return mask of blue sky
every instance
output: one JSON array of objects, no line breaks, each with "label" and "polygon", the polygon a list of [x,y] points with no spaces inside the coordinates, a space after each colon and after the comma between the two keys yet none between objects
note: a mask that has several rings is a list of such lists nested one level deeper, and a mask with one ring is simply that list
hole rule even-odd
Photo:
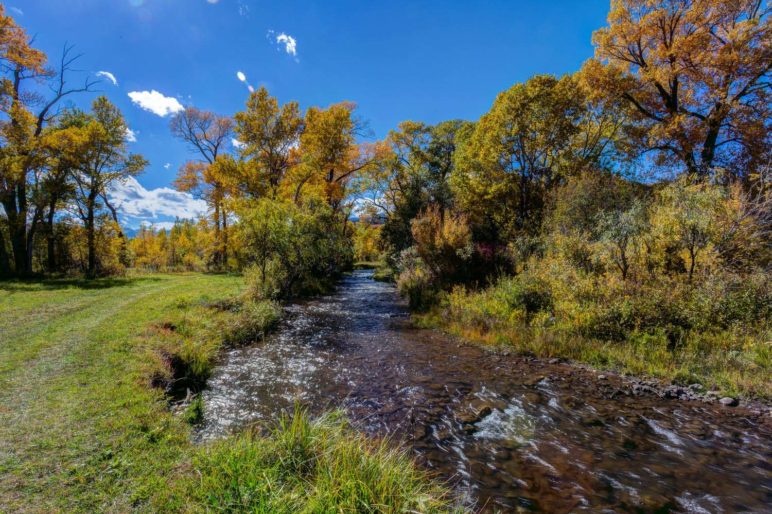
[{"label": "blue sky", "polygon": [[[476,119],[489,108],[498,92],[537,73],[560,74],[575,71],[592,53],[591,32],[605,24],[609,0],[489,0],[404,1],[346,0],[293,1],[257,0],[16,0],[5,3],[9,11],[36,39],[36,44],[55,61],[66,41],[74,46],[82,55],[72,81],[83,80],[85,74],[106,71],[114,76],[118,85],[105,78],[99,89],[121,108],[137,140],[130,147],[151,162],[139,180],[142,209],[175,193],[167,189],[181,164],[190,157],[184,144],[170,137],[167,112],[188,104],[230,115],[241,109],[248,95],[247,85],[236,77],[240,70],[253,87],[264,85],[281,101],[298,100],[303,108],[349,100],[356,102],[377,139],[407,118],[432,123],[455,118]],[[151,215],[168,221],[171,208],[159,209]],[[80,95],[75,102],[85,107],[95,95]],[[143,214],[132,211],[133,223]]]}]

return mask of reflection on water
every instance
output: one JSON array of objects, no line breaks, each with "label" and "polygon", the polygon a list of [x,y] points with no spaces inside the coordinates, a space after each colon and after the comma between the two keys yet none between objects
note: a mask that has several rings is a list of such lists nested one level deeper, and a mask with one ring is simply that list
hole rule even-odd
[{"label": "reflection on water", "polygon": [[708,405],[611,394],[583,373],[565,366],[498,354],[458,342],[431,331],[412,328],[392,286],[374,281],[363,270],[345,278],[334,295],[287,307],[287,315],[279,330],[262,343],[228,352],[205,393],[205,421],[197,436],[202,439],[215,438],[256,422],[270,422],[299,400],[315,414],[334,408],[345,408],[356,427],[374,435],[387,435],[412,447],[419,461],[452,484],[470,508],[554,512],[597,511],[724,512],[772,512],[772,432],[770,420]]}]

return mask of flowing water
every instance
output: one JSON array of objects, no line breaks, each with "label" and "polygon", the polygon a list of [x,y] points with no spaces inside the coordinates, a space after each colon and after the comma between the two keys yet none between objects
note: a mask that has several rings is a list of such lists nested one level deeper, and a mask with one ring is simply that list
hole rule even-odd
[{"label": "flowing water", "polygon": [[772,426],[768,415],[707,404],[628,395],[617,378],[600,380],[590,372],[567,365],[496,353],[426,330],[411,327],[406,309],[390,285],[373,281],[369,272],[358,271],[343,279],[335,294],[290,306],[278,331],[259,344],[228,351],[205,393],[205,420],[197,436],[202,439],[216,438],[257,422],[270,424],[299,400],[315,414],[334,408],[345,408],[355,427],[377,436],[387,435],[413,449],[418,461],[453,486],[469,510],[560,512],[772,512]]}]

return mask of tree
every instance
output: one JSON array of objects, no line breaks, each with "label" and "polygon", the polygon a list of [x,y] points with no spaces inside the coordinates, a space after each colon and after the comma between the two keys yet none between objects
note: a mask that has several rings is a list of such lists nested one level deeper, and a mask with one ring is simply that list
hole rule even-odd
[{"label": "tree", "polygon": [[303,128],[303,119],[300,114],[298,103],[293,101],[279,107],[277,99],[270,96],[266,88],[262,87],[250,95],[245,110],[235,115],[237,136],[241,145],[239,151],[240,155],[247,161],[243,175],[239,181],[241,191],[254,198],[266,195],[276,199],[279,187],[288,171],[297,162],[296,151]]},{"label": "tree", "polygon": [[227,159],[224,153],[233,132],[233,121],[228,117],[218,115],[212,112],[200,110],[194,107],[187,107],[171,119],[170,126],[173,135],[187,143],[191,149],[199,155],[199,160],[186,162],[180,169],[175,185],[181,190],[193,193],[207,201],[213,211],[215,236],[218,246],[214,256],[217,267],[227,265],[228,249],[228,215],[225,205],[226,189],[221,171]]},{"label": "tree", "polygon": [[601,237],[601,241],[610,246],[610,252],[612,260],[619,270],[623,281],[627,280],[630,264],[630,248],[646,229],[645,206],[637,199],[629,209],[604,211],[597,216],[598,227]]},{"label": "tree", "polygon": [[567,76],[559,80],[550,76],[537,76],[522,84],[518,84],[498,96],[491,110],[482,117],[471,135],[456,154],[456,172],[450,180],[461,209],[470,214],[472,221],[486,232],[484,239],[493,242],[503,239],[510,240],[517,233],[532,231],[538,228],[544,200],[544,191],[559,183],[564,161],[569,159],[573,141],[584,111],[583,99],[571,79]]},{"label": "tree", "polygon": [[[0,71],[2,78],[0,89],[0,201],[5,213],[13,259],[15,273],[20,275],[32,273],[32,249],[36,230],[43,216],[44,202],[40,201],[43,174],[45,170],[45,155],[42,138],[45,127],[56,118],[56,106],[66,97],[78,92],[90,91],[97,81],[87,78],[82,87],[69,87],[66,77],[79,56],[72,54],[72,47],[65,46],[57,71],[48,68],[45,54],[31,46],[31,41],[24,31],[11,17],[6,15],[4,7],[0,5]],[[37,86],[41,81],[48,82],[52,93],[49,97],[42,97]],[[0,266],[5,261],[0,256]]]},{"label": "tree", "polygon": [[720,187],[702,182],[696,183],[681,178],[661,190],[653,215],[656,231],[663,241],[670,242],[686,253],[688,283],[692,282],[698,258],[709,245],[718,242],[720,233],[719,221],[726,206],[725,193]]},{"label": "tree", "polygon": [[387,149],[381,144],[358,144],[357,139],[365,134],[365,124],[354,115],[355,105],[349,102],[343,102],[324,109],[313,107],[308,109],[305,118],[305,127],[300,137],[300,148],[301,162],[294,168],[290,183],[294,192],[292,196],[296,203],[301,200],[301,194],[306,186],[312,186],[316,192],[331,208],[334,214],[339,213],[344,206],[344,199],[351,193],[350,188],[356,181]]},{"label": "tree", "polygon": [[413,244],[411,222],[418,214],[432,205],[438,205],[442,214],[452,206],[453,199],[448,180],[454,169],[454,158],[459,132],[471,130],[471,123],[453,119],[433,126],[411,121],[401,123],[397,130],[390,132],[387,142],[391,149],[391,153],[385,153],[368,174],[369,182],[367,189],[371,194],[368,204],[379,210],[386,219],[382,233],[392,258]]},{"label": "tree", "polygon": [[640,142],[646,150],[656,152],[662,165],[680,163],[691,174],[705,176],[715,173],[718,166],[726,168],[732,178],[747,178],[760,166],[768,164],[770,156],[769,120],[770,116],[769,79],[772,56],[769,10],[761,0],[613,0],[607,26],[595,32],[593,39],[596,49],[595,58],[585,64],[585,71],[598,91],[623,99],[633,106],[642,129]]},{"label": "tree", "polygon": [[87,275],[93,277],[97,272],[96,224],[98,211],[103,207],[107,208],[115,215],[115,208],[110,204],[107,194],[109,187],[114,183],[138,174],[147,166],[147,161],[139,155],[127,153],[125,137],[126,127],[122,114],[106,97],[99,97],[92,103],[92,111],[87,118],[87,122],[82,128],[78,151],[81,157],[75,174],[76,190],[75,199],[78,213],[85,227],[87,240]]}]

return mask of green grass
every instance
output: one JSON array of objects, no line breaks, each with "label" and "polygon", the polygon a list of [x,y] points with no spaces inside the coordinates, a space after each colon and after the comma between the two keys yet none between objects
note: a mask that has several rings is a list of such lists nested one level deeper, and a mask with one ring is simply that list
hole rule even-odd
[{"label": "green grass", "polygon": [[333,413],[313,421],[299,408],[292,417],[286,415],[268,435],[252,432],[202,448],[192,460],[196,473],[187,473],[177,482],[163,501],[181,511],[198,512],[215,511],[269,513],[311,513],[344,512],[359,513],[448,512],[447,492],[415,468],[404,451],[396,450],[383,441],[371,441],[351,431],[341,413]]},{"label": "green grass", "polygon": [[[204,383],[223,345],[240,343],[242,338],[259,336],[276,320],[277,308],[274,304],[246,304],[236,301],[243,289],[243,278],[229,275],[180,274],[86,281],[0,282],[0,512],[165,512],[220,509],[208,493],[193,494],[183,502],[171,492],[207,476],[206,491],[226,490],[230,483],[217,483],[228,476],[217,471],[217,452],[245,450],[239,457],[249,459],[252,452],[270,452],[274,443],[250,434],[209,447],[197,448],[190,441],[191,424],[199,421],[205,407],[197,399],[179,415],[172,414],[164,389],[150,386],[176,384],[196,390]],[[427,487],[404,457],[389,457],[392,464],[403,467],[400,475],[416,476],[415,494]],[[352,441],[350,449],[366,447],[356,436],[341,436],[336,444]],[[383,478],[385,484],[398,474],[387,462]],[[351,459],[379,459],[377,447],[369,457],[354,453]],[[373,497],[341,495],[340,502]],[[284,476],[289,482],[299,484],[304,478]],[[276,498],[286,499],[283,487]],[[254,464],[246,460],[238,465],[249,467]],[[339,485],[344,489],[354,486],[354,482]]]},{"label": "green grass", "polygon": [[[508,279],[481,291],[473,292],[458,289],[445,296],[441,304],[425,313],[414,316],[420,326],[439,329],[474,342],[496,346],[507,346],[524,353],[531,353],[541,357],[559,357],[589,364],[598,368],[615,370],[681,384],[699,383],[727,395],[766,400],[772,399],[772,348],[770,327],[767,322],[737,324],[728,328],[681,329],[675,342],[668,332],[669,325],[626,331],[611,321],[599,326],[597,313],[605,314],[611,308],[620,306],[610,301],[605,304],[577,304],[564,294],[555,300],[536,283],[532,284],[526,279]],[[587,325],[604,329],[594,331],[621,335],[613,338],[594,337],[585,333]],[[651,303],[655,312],[665,311],[664,303]],[[639,303],[648,299],[638,298]]]}]

